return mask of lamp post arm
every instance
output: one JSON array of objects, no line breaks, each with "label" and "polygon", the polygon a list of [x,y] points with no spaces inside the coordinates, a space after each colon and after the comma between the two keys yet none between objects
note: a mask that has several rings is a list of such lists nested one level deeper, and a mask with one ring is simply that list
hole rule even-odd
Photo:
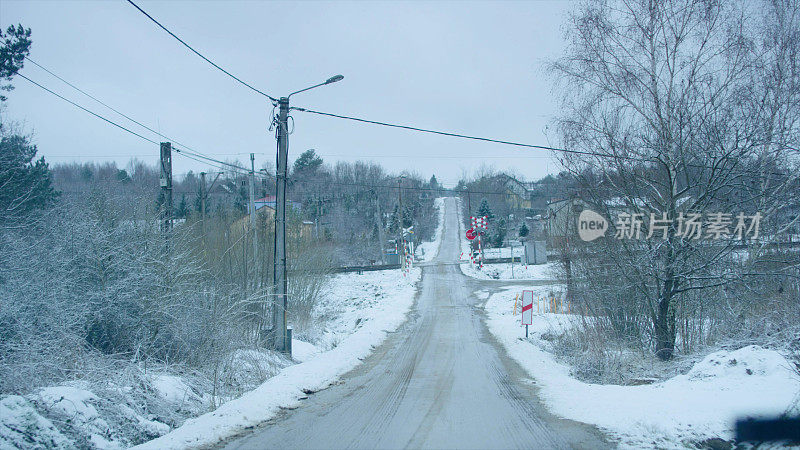
[{"label": "lamp post arm", "polygon": [[288,98],[295,94],[310,90],[323,85],[328,84],[325,82],[312,86],[295,92],[294,92],[288,95],[287,98]]}]

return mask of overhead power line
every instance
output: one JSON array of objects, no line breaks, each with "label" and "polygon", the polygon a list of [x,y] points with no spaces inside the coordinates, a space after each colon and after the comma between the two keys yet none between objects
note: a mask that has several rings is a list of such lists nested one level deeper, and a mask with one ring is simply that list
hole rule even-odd
[{"label": "overhead power line", "polygon": [[208,58],[196,50],[154,18],[131,0],[127,0],[127,1],[149,19],[195,54],[210,64],[214,67],[250,89],[268,98],[273,102],[277,102],[276,98],[258,89],[237,77]]},{"label": "overhead power line", "polygon": [[[184,149],[172,148],[182,156],[192,155],[196,158],[189,158],[199,162],[220,164],[238,170],[249,172],[246,168],[216,159],[197,151],[186,145],[146,125],[102,101],[94,96],[29,58],[25,58],[30,62],[54,77],[103,106],[135,124],[166,140]],[[77,104],[67,99],[66,98],[20,74],[20,76],[41,88],[79,108],[101,119],[152,143],[157,143],[147,138]],[[198,158],[205,160],[201,162]]]},{"label": "overhead power line", "polygon": [[[461,134],[427,129],[411,126],[371,120],[362,118],[318,111],[300,107],[292,107],[291,109],[303,112],[364,123],[426,133],[479,141],[495,143],[513,146],[546,150],[563,153],[608,158],[615,160],[633,161],[644,163],[660,163],[655,159],[650,159],[639,156],[629,156],[599,152],[575,150],[546,146],[529,144]],[[685,166],[700,169],[713,169],[718,168],[713,165],[708,165],[685,163]],[[780,176],[785,176],[786,174],[778,172],[765,172],[763,173]],[[749,170],[743,173],[760,173],[762,172]],[[785,146],[787,149],[794,150],[792,147]]]},{"label": "overhead power line", "polygon": [[520,147],[548,150],[557,152],[593,156],[597,156],[638,161],[642,161],[642,158],[621,156],[597,152],[592,152],[559,148],[508,141],[489,138],[421,128],[413,126],[397,124],[354,117],[324,112],[298,107],[292,107],[291,109],[303,112],[364,123],[426,133],[446,136],[479,141],[495,143]]},{"label": "overhead power line", "polygon": [[[311,184],[332,185],[343,186],[364,187],[372,189],[382,189],[393,190],[398,189],[398,185],[394,184],[384,185],[386,184],[376,184],[352,182],[341,182],[326,180],[314,180],[295,178],[290,178],[290,182],[302,184]],[[457,194],[464,193],[494,195],[510,195],[505,191],[458,190],[454,188],[429,188],[409,186],[402,186],[401,190],[425,191],[432,192],[451,191]]]},{"label": "overhead power line", "polygon": [[176,141],[127,115],[111,106],[85,91],[48,69],[44,67],[29,57],[25,59],[46,72],[84,95],[119,115],[147,130],[159,136],[183,147],[189,147]]},{"label": "overhead power line", "polygon": [[[642,162],[656,162],[639,157],[634,157],[596,152],[573,150],[494,139],[420,128],[412,126],[396,124],[324,112],[298,107],[291,108],[303,112],[371,124],[420,132],[521,147],[540,149],[558,152]],[[84,95],[135,124],[183,148],[174,147],[175,151],[182,156],[224,170],[233,170],[238,173],[246,175],[250,173],[249,169],[241,166],[216,159],[195,150],[147,126],[97,98],[29,58],[25,59]],[[151,143],[158,144],[157,142],[131,130],[66,98],[23,75],[18,74],[23,78],[42,89],[80,109],[112,125]],[[257,175],[275,179],[275,176],[264,171],[258,171]],[[687,166],[702,168],[712,168],[704,165],[687,164]],[[136,4],[127,0],[146,15]],[[781,172],[771,174],[785,176]],[[155,22],[161,26],[157,21],[148,15]],[[374,186],[388,188],[391,186]],[[488,194],[496,194],[492,192],[484,192]],[[262,91],[255,90],[265,95]]]},{"label": "overhead power line", "polygon": [[26,76],[20,73],[17,74],[17,75],[42,89],[59,98],[84,111],[108,123],[129,133],[156,145],[160,144],[159,143],[146,137],[112,121],[66,98],[55,92],[32,80]]},{"label": "overhead power line", "polygon": [[[522,159],[531,158],[546,159],[552,157],[545,155],[524,155],[520,154],[514,155],[440,155],[435,154],[431,155],[427,154],[425,155],[414,155],[412,159],[502,159]],[[355,155],[347,154],[319,153],[316,155],[322,158],[343,158],[366,159],[386,159],[390,158],[403,159],[408,159],[409,155],[366,154]]]}]

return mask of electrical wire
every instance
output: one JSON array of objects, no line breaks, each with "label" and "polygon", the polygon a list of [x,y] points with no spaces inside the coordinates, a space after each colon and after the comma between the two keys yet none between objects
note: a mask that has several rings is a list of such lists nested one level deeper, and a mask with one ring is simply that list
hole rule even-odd
[{"label": "electrical wire", "polygon": [[[311,184],[334,185],[343,186],[366,187],[372,189],[380,188],[389,190],[398,189],[399,185],[390,185],[348,182],[342,182],[323,180],[318,181],[294,178],[291,178],[287,181],[302,184],[306,183]],[[462,193],[493,195],[507,195],[508,193],[504,191],[500,192],[468,190],[469,191],[457,190],[454,188],[443,188],[439,189],[435,188],[428,188],[408,186],[401,186],[401,190],[423,191],[432,192],[451,191],[457,194]]]},{"label": "electrical wire", "polygon": [[48,69],[44,67],[29,57],[26,57],[27,62],[28,61],[69,86],[79,92],[103,106],[145,129],[163,138],[182,146],[187,147],[140,122],[102,101],[85,91]]},{"label": "electrical wire", "polygon": [[[186,158],[209,165],[223,171],[230,170],[241,175],[250,175],[250,170],[240,166],[215,159],[197,152],[167,136],[150,128],[103,102],[35,62],[30,61],[34,64],[88,97],[125,118],[169,141],[174,142],[186,149],[173,148],[177,154]],[[302,183],[365,187],[371,189],[395,189],[400,188],[404,190],[436,192],[440,192],[442,189],[370,184],[366,183],[351,183],[331,181],[322,181],[302,180],[293,178],[286,181],[297,183]],[[45,87],[22,74],[18,75],[30,82],[78,108],[123,130],[154,144],[158,143],[85,108]],[[253,174],[262,179],[266,177],[275,181],[275,176],[265,171],[258,171]],[[489,195],[502,195],[506,192],[468,191],[470,193]],[[403,128],[410,127],[396,126]],[[434,132],[438,134],[444,133]],[[546,147],[536,146],[540,148]]]},{"label": "electrical wire", "polygon": [[642,158],[615,155],[604,153],[565,149],[552,147],[515,142],[449,132],[426,129],[407,125],[403,125],[360,118],[356,117],[324,112],[298,107],[290,108],[302,112],[365,123],[426,133],[446,136],[479,141],[495,143],[520,147],[548,150],[556,152],[621,159],[638,161],[643,162]]},{"label": "electrical wire", "polygon": [[[427,129],[407,125],[403,125],[360,118],[318,111],[300,107],[292,107],[292,109],[302,112],[365,123],[420,132],[466,139],[529,148],[548,150],[556,152],[598,157],[609,158],[615,160],[622,160],[633,161],[643,163],[657,163],[660,161],[641,157],[609,154],[609,153],[575,150],[553,147],[529,144],[461,134]],[[717,167],[698,164],[684,163],[688,167],[703,169],[714,169]],[[787,175],[779,172],[767,172],[770,174],[780,176]],[[787,149],[794,150],[793,148],[786,146]]]},{"label": "electrical wire", "polygon": [[248,88],[268,98],[273,102],[279,101],[274,97],[256,88],[237,77],[214,62],[196,50],[167,28],[131,0],[127,0],[128,2],[158,26],[198,56],[219,70]]},{"label": "electrical wire", "polygon": [[[553,156],[535,155],[487,155],[483,156],[471,155],[414,155],[412,159],[524,159],[528,158],[545,159],[551,158]],[[322,158],[338,158],[371,159],[388,159],[392,158],[401,159],[408,159],[409,155],[382,155],[371,154],[351,155],[345,154],[319,153],[317,155]]]},{"label": "electrical wire", "polygon": [[[558,152],[638,161],[642,162],[647,161],[641,158],[613,155],[604,153],[573,150],[514,142],[426,129],[411,126],[395,124],[323,112],[297,107],[291,109],[303,112],[383,126],[440,135],[529,148],[548,150]],[[25,58],[30,62],[74,89],[121,116],[147,130],[183,148],[172,147],[178,154],[192,160],[210,165],[221,170],[230,170],[243,175],[249,175],[250,170],[241,166],[216,159],[195,150],[145,125],[95,97],[29,58]],[[121,129],[154,144],[158,143],[83,107],[19,73],[21,77],[76,107]],[[324,182],[330,184],[390,188],[394,186],[369,185],[361,183],[348,183]],[[274,180],[275,176],[263,171],[256,172],[259,177],[265,176]],[[405,188],[410,189],[434,191],[436,189],[414,188]],[[487,192],[479,192],[486,194],[498,195],[503,193]],[[146,15],[148,14],[132,2],[127,0]],[[155,22],[161,26],[157,21],[148,15]],[[167,32],[172,33],[162,26]]]},{"label": "electrical wire", "polygon": [[[224,165],[237,170],[241,170],[249,172],[246,168],[233,164],[218,160],[193,149],[162,133],[157,131],[102,101],[55,73],[29,58],[25,58],[30,62],[54,77],[86,96],[105,107],[135,124],[170,142],[184,148],[183,150],[173,147],[176,152],[181,153],[185,156],[188,154],[197,157],[192,159],[199,162],[204,162],[195,158],[200,158],[209,162]],[[148,140],[149,142],[156,143],[150,140],[99,115],[82,107],[37,83],[20,74],[21,76],[62,99],[106,121]]]},{"label": "electrical wire", "polygon": [[[230,164],[209,157],[174,139],[159,132],[124,113],[102,101],[60,76],[28,57],[26,57],[27,60],[46,72],[79,92],[112,111],[128,120],[158,136],[165,139],[170,142],[184,148],[184,152],[190,152],[199,158],[207,159],[212,162],[216,162],[221,164],[230,165]],[[231,165],[232,167],[247,170],[239,166]],[[181,152],[177,148],[175,150]]]},{"label": "electrical wire", "polygon": [[35,85],[57,97],[86,112],[108,123],[129,133],[156,145],[159,145],[159,143],[114,122],[66,98],[55,92],[32,80],[26,76],[18,72],[17,75]]},{"label": "electrical wire", "polygon": [[[292,109],[303,112],[359,122],[420,132],[473,140],[495,143],[506,145],[554,151],[555,152],[628,160],[644,162],[648,161],[643,158],[584,151],[529,144],[489,138],[435,130],[371,120],[355,117],[323,112],[294,106]],[[131,0],[126,0],[145,16],[191,51],[214,67],[248,88],[268,98],[276,105],[277,99],[245,82],[220,66],[196,50]],[[127,118],[125,115],[109,107],[111,109]],[[230,164],[215,160],[226,165]],[[240,167],[231,165],[238,168],[246,170]],[[36,63],[32,61],[35,65],[40,66]],[[139,122],[133,121],[142,126]],[[200,154],[195,156],[202,157]]]}]

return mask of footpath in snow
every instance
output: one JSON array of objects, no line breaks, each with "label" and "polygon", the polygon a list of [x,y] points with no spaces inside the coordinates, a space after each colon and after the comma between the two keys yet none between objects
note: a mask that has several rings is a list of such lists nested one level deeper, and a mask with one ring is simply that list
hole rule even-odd
[{"label": "footpath in snow", "polygon": [[562,314],[535,314],[526,340],[520,316],[513,313],[515,295],[525,289],[534,289],[534,296],[546,296],[552,286],[530,287],[516,286],[492,295],[485,304],[488,328],[512,357],[525,369],[540,388],[541,397],[553,413],[565,418],[595,425],[618,439],[621,447],[634,448],[684,448],[709,439],[718,438],[728,441],[732,440],[735,421],[744,417],[773,416],[788,412],[797,413],[797,403],[800,398],[800,379],[792,364],[779,353],[756,346],[749,346],[733,351],[720,351],[710,354],[693,366],[689,372],[655,384],[636,386],[604,385],[584,383],[572,377],[568,366],[560,363],[548,352],[549,342],[541,337],[546,334],[557,334],[578,323],[581,316]]}]

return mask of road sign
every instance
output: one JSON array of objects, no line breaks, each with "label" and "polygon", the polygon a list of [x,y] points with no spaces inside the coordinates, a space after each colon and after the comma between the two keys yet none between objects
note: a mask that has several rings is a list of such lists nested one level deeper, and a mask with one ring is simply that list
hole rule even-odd
[{"label": "road sign", "polygon": [[475,239],[476,235],[473,228],[471,228],[466,231],[466,237],[468,240],[472,240]]},{"label": "road sign", "polygon": [[534,295],[533,291],[529,290],[524,290],[522,293],[522,325],[532,325],[532,317],[533,313],[532,311]]},{"label": "road sign", "polygon": [[478,217],[473,217],[475,216],[471,217],[471,221],[473,228],[477,228],[479,232],[486,229],[487,227],[487,218],[486,216]]}]

